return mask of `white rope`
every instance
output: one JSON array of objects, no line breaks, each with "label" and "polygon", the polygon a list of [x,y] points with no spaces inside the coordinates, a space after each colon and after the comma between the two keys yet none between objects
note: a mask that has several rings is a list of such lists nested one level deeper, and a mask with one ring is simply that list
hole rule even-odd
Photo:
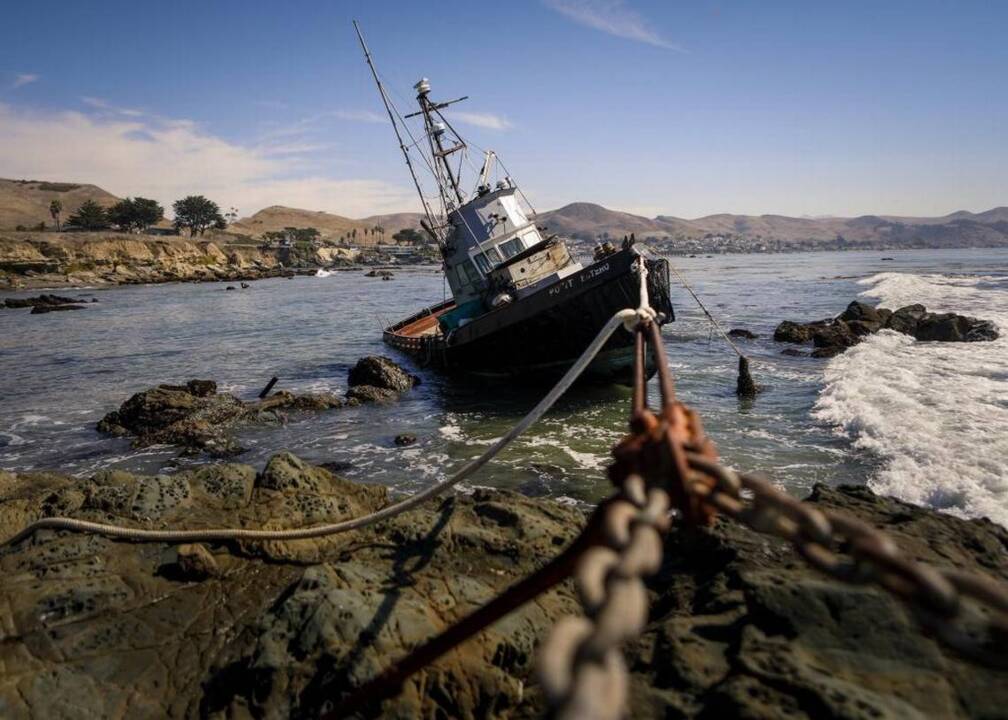
[{"label": "white rope", "polygon": [[641,278],[641,305],[636,309],[624,309],[615,313],[564,375],[533,409],[493,445],[447,479],[396,503],[364,516],[339,522],[308,527],[279,530],[255,530],[238,528],[177,530],[149,530],[63,517],[43,518],[32,523],[13,536],[1,542],[0,546],[13,544],[41,529],[87,532],[131,541],[180,543],[240,540],[262,541],[307,539],[331,535],[365,527],[409,510],[451,488],[472,475],[545,414],[590,364],[616,329],[622,325],[631,331],[640,323],[654,318],[654,311],[649,307],[646,286],[646,268],[643,258],[638,259],[638,272]]}]

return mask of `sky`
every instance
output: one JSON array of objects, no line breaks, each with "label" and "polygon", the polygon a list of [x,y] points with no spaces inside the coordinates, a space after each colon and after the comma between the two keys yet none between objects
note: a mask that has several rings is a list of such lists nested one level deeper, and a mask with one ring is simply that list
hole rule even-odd
[{"label": "sky", "polygon": [[1008,3],[903,1],[823,3],[758,1],[530,0],[507,2],[185,2],[3,2],[0,53],[0,177],[96,183],[116,195],[153,197],[164,204],[196,192],[247,215],[273,203],[352,216],[421,209],[350,23],[357,18],[392,97],[403,113],[413,109],[413,82],[428,76],[439,100],[468,95],[451,116],[480,164],[482,147],[495,149],[537,210],[581,200],[649,216],[697,217],[722,212],[813,216],[879,214],[931,216],[1008,204]]}]

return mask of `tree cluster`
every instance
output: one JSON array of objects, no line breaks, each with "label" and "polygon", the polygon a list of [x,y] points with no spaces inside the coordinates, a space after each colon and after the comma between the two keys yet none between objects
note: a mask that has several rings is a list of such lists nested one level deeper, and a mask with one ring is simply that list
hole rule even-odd
[{"label": "tree cluster", "polygon": [[289,226],[282,230],[274,231],[269,231],[262,233],[262,237],[266,240],[271,241],[286,241],[292,244],[297,243],[311,243],[317,241],[321,236],[320,231],[313,227],[301,228]]},{"label": "tree cluster", "polygon": [[[165,210],[156,200],[140,197],[128,197],[107,208],[92,200],[87,200],[67,218],[67,224],[76,228],[89,231],[101,230],[113,227],[123,232],[143,232],[163,219]],[[188,229],[192,236],[201,235],[209,228],[223,229],[227,227],[227,221],[217,204],[200,195],[191,195],[173,203],[176,230]],[[61,228],[62,201],[55,199],[50,202],[49,211],[58,232]],[[233,219],[237,217],[237,208],[231,208],[226,217]],[[38,229],[45,229],[43,222]]]},{"label": "tree cluster", "polygon": [[422,233],[413,228],[405,228],[393,234],[393,238],[398,244],[407,245],[422,245],[427,244],[428,238]]},{"label": "tree cluster", "polygon": [[175,219],[174,223],[177,230],[188,229],[191,236],[202,235],[209,228],[223,229],[228,225],[217,204],[201,195],[191,195],[172,203]]},{"label": "tree cluster", "polygon": [[158,222],[163,218],[164,210],[156,201],[140,197],[132,198],[127,198],[118,202],[107,210],[108,222],[124,232],[142,232]]},{"label": "tree cluster", "polygon": [[109,219],[106,209],[93,200],[88,199],[68,219],[68,224],[82,229],[91,231],[105,229],[109,227]]}]

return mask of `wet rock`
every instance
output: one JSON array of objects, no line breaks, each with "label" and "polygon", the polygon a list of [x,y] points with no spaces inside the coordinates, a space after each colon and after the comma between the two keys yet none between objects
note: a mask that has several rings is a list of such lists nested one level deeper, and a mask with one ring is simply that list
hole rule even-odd
[{"label": "wet rock", "polygon": [[342,398],[332,393],[321,393],[295,394],[285,390],[281,390],[274,393],[267,398],[257,403],[249,403],[251,407],[261,411],[279,408],[312,411],[320,411],[339,408],[346,404]]},{"label": "wet rock", "polygon": [[170,444],[200,450],[207,450],[217,454],[235,454],[239,449],[224,433],[225,426],[246,414],[245,404],[230,394],[218,394],[212,381],[191,381],[187,386],[164,385],[134,394],[117,410],[107,414],[98,424],[98,430],[116,435],[133,435],[134,445],[139,447],[160,443]]},{"label": "wet rock", "polygon": [[207,453],[221,458],[240,454],[243,450],[229,433],[229,429],[240,423],[280,423],[286,421],[281,409],[304,411],[320,411],[341,407],[345,401],[330,393],[298,395],[282,390],[261,401],[245,402],[230,394],[217,392],[216,382],[209,380],[191,380],[185,385],[162,385],[134,394],[117,410],[106,414],[96,426],[99,431],[118,436],[132,436],[134,446],[140,447],[163,443],[183,447],[189,453]]},{"label": "wet rock", "polygon": [[816,358],[832,358],[844,352],[847,348],[847,346],[839,345],[831,345],[833,346],[828,346],[816,348],[810,353],[810,356]]},{"label": "wet rock", "polygon": [[816,327],[813,334],[813,344],[815,348],[833,348],[846,349],[860,342],[860,338],[853,330],[847,322],[837,321],[828,325]]},{"label": "wet rock", "polygon": [[403,368],[387,357],[381,356],[370,356],[360,359],[349,372],[347,384],[351,387],[365,385],[393,391],[397,393],[406,392],[419,382],[419,378],[409,373]]},{"label": "wet rock", "polygon": [[796,348],[788,347],[782,350],[780,354],[784,355],[796,357],[807,357],[811,354],[809,352],[803,351]]},{"label": "wet rock", "polygon": [[414,444],[417,442],[417,438],[415,435],[404,433],[395,436],[394,441],[397,446],[406,446]]},{"label": "wet rock", "polygon": [[789,321],[782,321],[775,330],[774,335],[774,340],[778,342],[786,342],[798,344],[803,344],[811,341],[813,336],[813,330],[811,324],[802,324]]},{"label": "wet rock", "polygon": [[178,546],[177,553],[177,571],[179,579],[196,581],[200,581],[219,576],[221,571],[213,555],[201,544],[187,544]]},{"label": "wet rock", "polygon": [[854,335],[860,338],[878,331],[881,327],[881,323],[862,320],[852,320],[846,322],[846,325]]},{"label": "wet rock", "polygon": [[998,338],[998,333],[993,323],[975,318],[948,313],[940,314],[927,313],[919,321],[913,332],[914,337],[920,341],[967,342],[986,341],[992,341]]},{"label": "wet rock", "polygon": [[[581,511],[546,498],[534,500],[509,491],[482,490],[429,503],[371,528],[325,539],[173,548],[46,531],[0,551],[0,623],[0,707],[6,717],[87,716],[186,717],[317,717],[413,648],[533,571],[566,546],[585,523]],[[707,530],[675,525],[664,541],[664,563],[648,584],[650,615],[642,637],[625,648],[630,675],[629,718],[783,717],[830,718],[1001,717],[1008,704],[1005,671],[971,660],[934,640],[905,606],[874,586],[836,583],[808,566],[786,543],[723,519]],[[128,502],[96,505],[69,500],[59,506],[74,517],[144,527],[286,527],[358,516],[387,504],[385,488],[349,482],[282,452],[259,473],[244,465],[216,465],[178,474],[192,500],[166,507],[158,521],[136,518]],[[560,616],[581,613],[572,584],[563,583],[489,627],[407,681],[399,695],[365,711],[365,717],[542,717],[546,710],[532,671],[536,650]],[[965,521],[874,495],[868,488],[817,486],[809,501],[883,529],[910,557],[1008,580],[1008,531],[986,520]],[[69,499],[102,488],[134,492],[156,479],[110,470],[85,480],[52,473],[0,473],[0,539],[51,509],[54,495]]]},{"label": "wet rock", "polygon": [[757,339],[758,335],[748,330],[739,328],[736,328],[729,330],[727,334],[732,337],[742,338],[747,339]]},{"label": "wet rock", "polygon": [[348,400],[348,404],[355,405],[367,403],[388,403],[393,402],[398,399],[399,395],[394,390],[368,385],[357,385],[349,389],[346,394]]},{"label": "wet rock", "polygon": [[882,329],[888,329],[910,335],[921,341],[973,342],[994,340],[999,336],[997,328],[992,322],[952,313],[937,314],[928,312],[923,305],[915,304],[902,307],[895,311],[874,307],[854,301],[836,319],[803,324],[785,321],[775,329],[774,339],[779,342],[806,343],[811,340],[815,347],[812,357],[832,357],[859,342],[865,337]]},{"label": "wet rock", "polygon": [[873,323],[881,325],[884,321],[882,314],[874,307],[858,301],[852,301],[842,314],[836,319],[848,322],[855,321],[861,321],[869,323]]},{"label": "wet rock", "polygon": [[233,291],[238,289],[234,286],[228,285],[230,286],[225,287],[225,290],[228,291]]},{"label": "wet rock", "polygon": [[243,282],[241,283],[240,284],[242,289],[248,289],[252,286],[249,283]]},{"label": "wet rock", "polygon": [[211,380],[205,380],[193,379],[188,382],[186,386],[189,392],[196,397],[206,397],[215,394],[217,390],[217,383]]},{"label": "wet rock", "polygon": [[921,319],[925,316],[927,312],[924,306],[920,304],[907,305],[893,312],[885,324],[885,328],[912,335]]},{"label": "wet rock", "polygon": [[43,308],[38,312],[43,312],[62,307],[72,307],[77,310],[81,303],[86,301],[78,299],[60,296],[52,294],[42,294],[36,297],[26,298],[6,298],[0,307],[4,307],[13,309],[26,308]]},{"label": "wet rock", "polygon": [[84,309],[85,305],[39,305],[32,307],[30,314],[43,314],[52,312],[65,311]]}]

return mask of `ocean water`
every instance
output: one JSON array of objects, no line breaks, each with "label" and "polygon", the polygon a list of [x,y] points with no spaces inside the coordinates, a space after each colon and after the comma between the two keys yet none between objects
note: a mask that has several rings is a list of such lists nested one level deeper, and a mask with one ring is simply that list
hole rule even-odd
[{"label": "ocean water", "polygon": [[[831,361],[783,355],[771,332],[780,320],[811,320],[836,315],[854,298],[894,308],[914,302],[993,320],[1008,334],[1008,251],[975,249],[698,257],[671,259],[723,325],[756,331],[760,338],[738,343],[751,358],[753,375],[766,390],[751,402],[734,396],[736,359],[686,293],[672,281],[677,318],[663,333],[679,396],[699,411],[724,460],[739,469],[758,471],[799,497],[817,482],[867,484],[881,492],[965,516],[986,516],[1008,525],[1008,369],[1008,335],[994,343],[938,344],[883,332]],[[99,435],[93,425],[133,393],[159,383],[209,377],[241,397],[252,399],[273,374],[284,389],[345,391],[347,371],[361,355],[395,354],[380,343],[380,326],[443,298],[444,284],[436,267],[400,270],[391,283],[368,278],[358,271],[338,272],[327,278],[266,279],[243,291],[224,292],[225,283],[141,286],[61,292],[99,300],[81,311],[33,316],[22,310],[0,310],[0,469],[58,469],[83,476],[108,466],[149,473],[170,472],[207,460],[182,457],[171,447],[132,448],[128,440]],[[248,427],[235,433],[247,451],[236,460],[260,466],[275,451],[286,448],[310,461],[339,463],[345,476],[410,493],[442,478],[495,440],[536,403],[545,388],[453,377],[416,369],[424,382],[395,405],[349,408],[318,414],[292,414],[282,427]],[[591,503],[609,492],[604,473],[611,446],[625,433],[630,394],[626,387],[575,387],[542,421],[472,479],[472,483]],[[418,436],[416,445],[397,448],[392,439],[404,431]]]}]

